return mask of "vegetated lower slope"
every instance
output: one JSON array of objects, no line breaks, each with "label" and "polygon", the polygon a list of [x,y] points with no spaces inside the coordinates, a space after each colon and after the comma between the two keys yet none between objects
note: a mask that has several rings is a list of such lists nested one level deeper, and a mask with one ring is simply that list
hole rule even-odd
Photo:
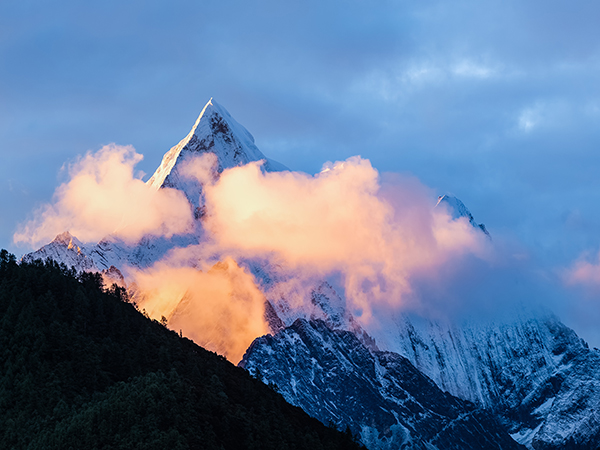
[{"label": "vegetated lower slope", "polygon": [[165,449],[346,449],[359,448],[350,435],[326,427],[296,407],[286,403],[281,395],[216,354],[209,352],[140,314],[124,297],[124,292],[116,288],[106,292],[101,289],[101,280],[97,274],[84,273],[76,277],[74,271],[50,261],[17,264],[14,257],[3,250],[0,254],[0,447],[5,448]]}]

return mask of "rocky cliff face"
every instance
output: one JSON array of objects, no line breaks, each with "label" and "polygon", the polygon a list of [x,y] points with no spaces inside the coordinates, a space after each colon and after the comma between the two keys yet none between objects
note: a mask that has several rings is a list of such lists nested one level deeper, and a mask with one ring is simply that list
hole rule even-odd
[{"label": "rocky cliff face", "polygon": [[492,415],[439,389],[430,379],[422,374],[405,358],[392,352],[370,351],[352,332],[332,329],[322,320],[299,319],[275,335],[258,338],[248,350],[240,365],[267,383],[274,383],[288,401],[299,406],[324,423],[334,423],[343,430],[348,426],[370,449],[520,449]]},{"label": "rocky cliff face", "polygon": [[[404,444],[417,445],[414,436],[425,436],[417,422],[406,423],[406,396],[397,394],[397,386],[405,390],[410,379],[414,379],[413,370],[450,396],[462,399],[462,403],[497,418],[502,430],[509,433],[514,440],[531,449],[596,448],[600,443],[600,423],[594,411],[600,408],[600,353],[589,349],[580,338],[554,316],[548,314],[540,317],[521,317],[509,323],[478,323],[446,324],[404,316],[398,327],[397,352],[381,352],[365,332],[357,326],[353,331],[338,329],[332,320],[300,319],[285,327],[282,320],[275,335],[256,339],[240,365],[256,373],[267,383],[276,384],[288,401],[301,407],[324,422],[332,421],[342,427],[351,426],[370,448],[390,448]],[[420,382],[414,391],[423,392],[429,384]]]},{"label": "rocky cliff face", "polygon": [[[588,434],[579,440],[580,449],[586,448],[587,442],[600,439],[600,425],[589,411],[584,413],[590,403],[597,402],[600,392],[589,380],[596,380],[600,374],[600,366],[593,368],[589,362],[597,359],[597,351],[589,350],[583,340],[551,314],[532,317],[515,315],[511,321],[497,324],[481,322],[454,324],[425,321],[418,322],[406,317],[399,323],[395,350],[402,354],[441,388],[461,398],[469,400],[498,415],[516,440],[532,448],[563,448],[574,429]],[[573,408],[569,420],[564,420],[564,405],[570,401]],[[587,371],[590,378],[586,381],[579,375]],[[566,389],[562,383],[567,380],[573,390]],[[556,421],[557,413],[563,421]],[[588,405],[580,409],[577,404]]]}]

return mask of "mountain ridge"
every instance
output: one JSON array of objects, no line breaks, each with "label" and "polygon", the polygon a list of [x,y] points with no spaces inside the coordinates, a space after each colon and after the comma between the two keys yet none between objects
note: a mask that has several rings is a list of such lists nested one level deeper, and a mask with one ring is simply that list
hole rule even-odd
[{"label": "mountain ridge", "polygon": [[[358,325],[346,308],[345,301],[327,280],[318,280],[307,290],[293,291],[285,284],[293,280],[293,275],[281,270],[271,261],[248,260],[239,262],[251,272],[266,298],[266,317],[270,325],[272,338],[297,331],[298,324],[323,323],[322,334],[357,339],[356,349],[375,365],[384,369],[389,361],[403,361],[399,365],[408,367],[403,359],[440,388],[466,401],[472,402],[494,414],[519,442],[535,450],[559,448],[561,444],[577,449],[600,442],[600,427],[586,411],[600,406],[596,386],[600,371],[593,364],[597,355],[586,348],[576,334],[557,320],[543,324],[544,318],[538,317],[527,323],[515,321],[487,329],[457,324],[450,326],[429,321],[424,328],[408,317],[396,323],[392,353],[404,359],[382,353],[371,336]],[[199,224],[204,213],[201,181],[185,179],[180,173],[187,157],[216,152],[215,178],[224,169],[264,159],[263,170],[277,170],[283,168],[260,153],[251,134],[231,117],[227,111],[211,99],[204,108],[188,135],[168,151],[148,184],[157,189],[164,186],[182,190],[194,208]],[[170,238],[145,237],[132,247],[111,235],[94,245],[86,245],[66,235],[23,257],[24,262],[48,258],[60,261],[80,271],[103,271],[131,266],[138,268],[148,267],[175,248],[198,242],[198,235],[190,234]],[[468,208],[456,197],[445,195],[438,198],[438,206],[445,207],[453,219],[465,218],[476,229],[490,237],[485,225],[477,223]],[[268,347],[266,337],[258,337],[248,350],[270,364],[271,352],[259,350],[262,345]],[[313,402],[326,402],[327,392],[316,399],[311,383],[296,383],[295,390],[313,393]],[[380,372],[370,381],[348,372],[348,376],[365,383],[360,389],[373,389],[373,383],[383,384]],[[379,433],[388,433],[373,426],[364,436],[373,445],[377,445]],[[581,412],[581,417],[569,416],[568,410],[579,403],[587,406]],[[263,373],[262,377],[267,383],[282,384],[281,379],[272,379]],[[392,414],[384,419],[381,425],[393,423],[397,418]],[[345,361],[345,355],[332,353],[333,360]],[[291,349],[282,347],[281,362]],[[594,388],[586,392],[584,380]],[[402,383],[407,380],[398,379],[389,383]],[[194,233],[202,233],[200,225]],[[529,375],[533,379],[521,381]]]},{"label": "mountain ridge", "polygon": [[515,449],[524,448],[513,441],[502,427],[483,411],[475,409],[472,405],[440,390],[435,383],[423,375],[405,358],[393,352],[370,351],[351,331],[333,330],[321,319],[297,319],[293,324],[274,335],[258,338],[249,348],[240,365],[266,382],[275,384],[288,401],[299,406],[324,423],[333,422],[342,427],[349,426],[369,448],[386,450],[397,449]]}]

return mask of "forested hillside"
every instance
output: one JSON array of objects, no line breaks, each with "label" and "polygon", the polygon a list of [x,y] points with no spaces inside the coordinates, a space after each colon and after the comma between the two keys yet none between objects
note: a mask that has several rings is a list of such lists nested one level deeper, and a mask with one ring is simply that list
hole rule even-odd
[{"label": "forested hillside", "polygon": [[360,448],[348,433],[340,433],[311,418],[300,409],[285,402],[281,395],[216,354],[209,352],[142,315],[128,302],[125,292],[115,287],[104,292],[99,274],[79,274],[53,262],[16,263],[14,256],[3,250],[0,254],[0,444],[2,448],[21,449],[51,448],[122,449],[344,449]]}]

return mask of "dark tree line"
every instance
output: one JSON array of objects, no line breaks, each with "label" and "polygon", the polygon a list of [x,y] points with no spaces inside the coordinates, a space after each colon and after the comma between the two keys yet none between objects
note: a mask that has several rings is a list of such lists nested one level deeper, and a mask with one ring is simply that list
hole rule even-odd
[{"label": "dark tree line", "polygon": [[17,264],[13,255],[0,251],[0,448],[15,449],[236,449],[359,449],[349,433],[341,433],[327,427],[284,401],[283,397],[222,357],[200,347],[142,315],[128,302],[124,291],[115,287],[104,291],[99,274],[79,273],[51,261]]}]

